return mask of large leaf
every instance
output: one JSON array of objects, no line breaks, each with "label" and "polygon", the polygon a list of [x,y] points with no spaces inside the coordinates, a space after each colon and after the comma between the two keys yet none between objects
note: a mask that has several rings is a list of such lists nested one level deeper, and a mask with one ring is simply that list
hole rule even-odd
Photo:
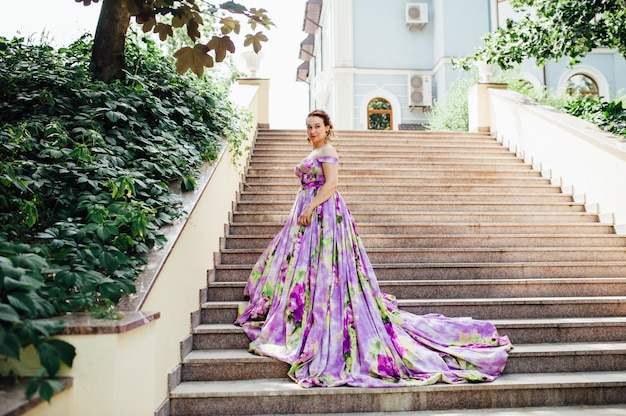
[{"label": "large leaf", "polygon": [[51,338],[53,339],[48,339],[38,345],[35,346],[40,356],[40,361],[50,376],[54,376],[60,368],[61,362],[71,368],[76,354],[75,347],[68,343],[62,340]]},{"label": "large leaf", "polygon": [[208,48],[215,51],[215,58],[217,62],[222,62],[225,58],[228,52],[235,53],[235,46],[230,37],[226,36],[220,37],[214,36],[207,45]]},{"label": "large leaf", "polygon": [[35,316],[37,308],[34,301],[33,296],[37,296],[36,294],[28,292],[12,292],[7,295],[7,299],[9,304],[17,309],[27,313],[28,316]]},{"label": "large leaf", "polygon": [[169,35],[170,37],[174,36],[173,30],[171,25],[167,25],[162,23],[158,23],[155,27],[154,29],[154,33],[158,34],[161,41],[165,41]]},{"label": "large leaf", "polygon": [[0,321],[3,321],[11,323],[16,323],[20,322],[19,316],[17,312],[11,306],[4,304],[0,304]]},{"label": "large leaf", "polygon": [[40,288],[44,285],[42,282],[34,278],[25,275],[20,277],[20,279],[15,279],[8,277],[4,277],[3,282],[4,288],[7,292],[11,292],[16,290],[27,291],[32,291]]},{"label": "large leaf", "polygon": [[221,29],[222,35],[226,35],[232,32],[239,34],[241,29],[241,27],[240,22],[236,20],[231,17],[226,17],[220,20],[220,24],[222,25]]},{"label": "large leaf", "polygon": [[48,266],[47,261],[42,257],[36,254],[32,253],[23,253],[12,257],[12,263],[16,266],[28,269],[35,271],[40,271]]},{"label": "large leaf", "polygon": [[20,356],[20,352],[21,348],[18,337],[14,334],[10,332],[6,332],[4,328],[0,327],[0,331],[2,334],[2,342],[0,342],[0,356],[4,356],[12,358],[19,360]]},{"label": "large leaf", "polygon": [[213,67],[214,64],[212,56],[208,55],[209,49],[206,45],[196,44],[193,48],[187,47],[182,48],[174,54],[175,58],[177,59],[176,63],[177,73],[182,74],[190,70],[199,77],[203,75],[205,67]]},{"label": "large leaf", "polygon": [[245,36],[244,46],[247,46],[252,45],[255,52],[258,53],[262,48],[261,42],[267,42],[268,38],[261,32],[257,32],[254,36],[249,34]]}]

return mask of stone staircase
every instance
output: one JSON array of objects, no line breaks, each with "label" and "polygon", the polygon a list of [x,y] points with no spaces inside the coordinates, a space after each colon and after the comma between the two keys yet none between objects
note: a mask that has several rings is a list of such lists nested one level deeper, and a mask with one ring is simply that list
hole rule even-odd
[{"label": "stone staircase", "polygon": [[600,223],[597,214],[586,212],[585,206],[488,135],[465,133],[340,131],[335,143],[340,155],[340,191],[352,212],[383,291],[396,295],[402,308],[418,314],[441,313],[450,316],[470,316],[491,321],[515,344],[503,376],[492,383],[375,389],[349,388],[300,388],[287,378],[287,364],[247,353],[248,338],[233,323],[250,268],[285,220],[299,186],[292,169],[310,151],[304,131],[261,130],[221,245],[206,291],[201,292],[201,307],[192,318],[193,333],[181,343],[182,363],[170,376],[170,411],[172,416],[194,415],[344,413],[588,405],[626,403],[626,236],[616,235],[612,226]]}]

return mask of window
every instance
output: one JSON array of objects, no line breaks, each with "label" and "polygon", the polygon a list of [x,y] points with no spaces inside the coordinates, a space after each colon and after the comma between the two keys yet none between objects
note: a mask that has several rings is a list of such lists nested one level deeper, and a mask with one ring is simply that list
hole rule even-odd
[{"label": "window", "polygon": [[597,83],[590,77],[584,74],[579,73],[571,76],[567,81],[566,90],[567,94],[572,95],[580,94],[587,95],[592,95],[599,96],[599,89]]},{"label": "window", "polygon": [[393,123],[392,114],[392,108],[390,102],[382,98],[373,98],[368,104],[367,116],[368,118],[368,130],[392,130]]}]

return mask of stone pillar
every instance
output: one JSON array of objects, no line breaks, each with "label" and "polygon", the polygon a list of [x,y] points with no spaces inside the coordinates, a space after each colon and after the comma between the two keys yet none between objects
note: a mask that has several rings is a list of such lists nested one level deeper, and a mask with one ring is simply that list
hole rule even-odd
[{"label": "stone pillar", "polygon": [[236,81],[241,85],[254,85],[258,86],[257,99],[257,125],[261,128],[269,128],[269,100],[270,80],[261,78],[240,78]]},{"label": "stone pillar", "polygon": [[508,84],[488,83],[477,83],[468,91],[468,110],[469,132],[490,132],[491,128],[490,114],[489,91],[490,88],[501,89],[506,89]]}]

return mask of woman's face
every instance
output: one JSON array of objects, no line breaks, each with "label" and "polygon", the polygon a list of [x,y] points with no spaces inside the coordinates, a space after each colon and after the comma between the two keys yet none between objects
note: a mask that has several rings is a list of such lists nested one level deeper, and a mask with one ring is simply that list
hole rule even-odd
[{"label": "woman's face", "polygon": [[312,116],[307,119],[306,123],[307,129],[307,134],[312,143],[314,144],[317,142],[324,141],[328,133],[327,129],[322,118],[317,116]]}]

